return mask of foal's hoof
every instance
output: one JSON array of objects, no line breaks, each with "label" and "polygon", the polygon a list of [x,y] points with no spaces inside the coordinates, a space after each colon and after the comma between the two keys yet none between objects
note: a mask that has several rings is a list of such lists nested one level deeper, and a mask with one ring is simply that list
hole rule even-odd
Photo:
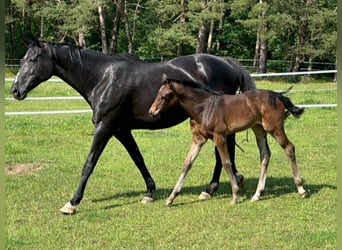
[{"label": "foal's hoof", "polygon": [[259,201],[260,198],[256,196],[253,196],[251,200],[251,202],[255,202]]},{"label": "foal's hoof", "polygon": [[146,204],[153,203],[154,199],[153,201],[153,198],[145,196],[141,202],[141,203]]},{"label": "foal's hoof", "polygon": [[198,198],[198,199],[202,201],[211,199],[212,197],[208,192],[202,191]]},{"label": "foal's hoof", "polygon": [[172,200],[167,199],[166,203],[165,204],[166,207],[171,207],[173,202]]},{"label": "foal's hoof", "polygon": [[299,193],[300,197],[303,199],[307,197],[307,192],[306,191],[302,193]]},{"label": "foal's hoof", "polygon": [[66,215],[72,215],[76,213],[76,206],[71,205],[71,203],[69,202],[65,204],[64,207],[61,208],[60,211],[61,212]]}]

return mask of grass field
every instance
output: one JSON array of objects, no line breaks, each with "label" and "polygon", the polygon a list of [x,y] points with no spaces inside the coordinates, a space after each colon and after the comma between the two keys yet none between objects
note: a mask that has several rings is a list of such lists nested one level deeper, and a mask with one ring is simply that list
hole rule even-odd
[{"label": "grass field", "polygon": [[[135,137],[151,173],[158,185],[154,204],[144,205],[140,203],[145,191],[145,185],[138,171],[122,146],[114,139],[110,141],[88,183],[84,198],[75,216],[64,216],[58,211],[72,196],[78,184],[82,166],[89,150],[93,130],[91,114],[44,116],[6,116],[6,202],[6,217],[7,249],[336,249],[337,161],[337,113],[335,108],[307,109],[301,119],[288,118],[286,128],[289,137],[296,146],[297,160],[309,197],[301,200],[297,194],[289,165],[283,152],[273,139],[269,138],[272,155],[265,193],[261,201],[253,204],[249,201],[256,189],[259,170],[258,154],[252,131],[237,134],[237,142],[243,150],[236,149],[236,159],[239,171],[246,177],[245,186],[239,191],[239,203],[235,206],[230,205],[231,190],[227,175],[223,173],[220,189],[213,199],[205,202],[198,202],[197,197],[210,181],[214,163],[213,142],[207,142],[186,181],[181,194],[171,208],[165,208],[164,203],[177,179],[190,142],[188,121],[169,129],[153,131],[142,130],[134,131]],[[336,84],[328,83],[293,84],[293,91],[289,95],[296,104],[336,103]],[[5,112],[16,111],[59,110],[88,108],[84,101],[61,102],[5,101]],[[76,96],[75,92],[64,84],[44,83],[29,96]],[[258,88],[285,90],[290,84],[283,83],[257,82]],[[6,83],[6,98],[9,91],[10,83]]]}]

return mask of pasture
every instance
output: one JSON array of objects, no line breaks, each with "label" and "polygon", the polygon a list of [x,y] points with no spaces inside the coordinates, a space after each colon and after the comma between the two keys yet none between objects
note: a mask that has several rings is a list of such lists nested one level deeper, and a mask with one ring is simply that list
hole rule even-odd
[{"label": "pasture", "polygon": [[[297,161],[309,198],[300,199],[293,182],[291,170],[283,151],[273,139],[269,138],[272,155],[269,168],[265,194],[259,202],[251,204],[250,199],[255,191],[259,174],[259,157],[252,131],[238,133],[237,142],[242,149],[236,149],[236,160],[238,169],[245,177],[245,183],[239,194],[239,203],[235,206],[230,205],[231,190],[227,175],[223,172],[219,191],[211,200],[203,202],[197,200],[198,196],[210,181],[214,164],[213,143],[209,142],[205,145],[188,176],[181,194],[170,209],[163,206],[178,177],[191,140],[188,121],[169,129],[152,131],[142,130],[134,131],[134,135],[157,186],[154,204],[144,205],[140,203],[145,191],[145,185],[141,176],[123,147],[115,139],[111,140],[100,159],[87,187],[84,198],[75,216],[64,216],[58,211],[72,196],[78,184],[82,167],[90,147],[93,129],[90,114],[18,116],[6,116],[5,170],[6,174],[6,217],[7,249],[221,249],[335,249],[337,220],[336,212],[337,202],[337,113],[336,108],[308,108],[300,120],[290,117],[286,122],[286,132],[296,147]],[[313,104],[336,103],[336,83],[303,83],[294,85],[293,90],[288,95],[295,104]],[[5,111],[32,111],[89,109],[83,100],[61,101],[26,101],[5,101]],[[65,84],[44,83],[31,93],[28,97],[49,96],[76,96],[75,92]],[[257,81],[257,88],[280,90],[287,89],[291,84]],[[9,97],[10,83],[6,83],[6,97]]]}]

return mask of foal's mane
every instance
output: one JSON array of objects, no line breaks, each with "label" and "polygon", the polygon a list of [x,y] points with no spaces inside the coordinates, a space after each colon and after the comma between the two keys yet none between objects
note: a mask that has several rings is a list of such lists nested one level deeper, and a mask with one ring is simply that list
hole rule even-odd
[{"label": "foal's mane", "polygon": [[196,89],[200,89],[210,93],[214,95],[222,95],[223,93],[224,92],[216,91],[212,89],[207,85],[201,82],[194,80],[195,81],[183,80],[176,80],[169,78],[168,79],[165,74],[165,77],[163,75],[163,82],[166,83],[174,82],[185,85],[186,86],[191,87]]}]

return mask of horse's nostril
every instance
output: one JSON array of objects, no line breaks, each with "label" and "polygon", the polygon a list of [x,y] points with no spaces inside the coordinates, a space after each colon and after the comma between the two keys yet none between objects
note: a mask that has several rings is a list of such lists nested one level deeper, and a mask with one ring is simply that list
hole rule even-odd
[{"label": "horse's nostril", "polygon": [[13,94],[17,94],[18,92],[17,88],[16,87],[12,87],[11,90],[12,95]]}]

